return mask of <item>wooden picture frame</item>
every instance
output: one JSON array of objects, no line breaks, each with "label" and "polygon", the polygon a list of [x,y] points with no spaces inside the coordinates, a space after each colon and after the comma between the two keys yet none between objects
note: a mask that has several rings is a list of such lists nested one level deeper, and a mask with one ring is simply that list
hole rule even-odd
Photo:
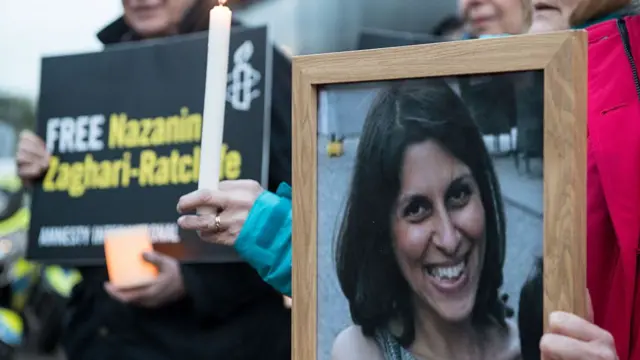
[{"label": "wooden picture frame", "polygon": [[317,288],[318,284],[317,235],[318,101],[319,87],[330,84],[352,83],[418,78],[540,70],[544,73],[544,189],[543,193],[544,281],[544,327],[551,311],[559,310],[571,312],[582,316],[586,315],[586,108],[587,99],[586,33],[581,31],[568,31],[547,34],[515,36],[371,50],[293,57],[293,265],[293,337],[292,360],[315,360],[317,356]]}]

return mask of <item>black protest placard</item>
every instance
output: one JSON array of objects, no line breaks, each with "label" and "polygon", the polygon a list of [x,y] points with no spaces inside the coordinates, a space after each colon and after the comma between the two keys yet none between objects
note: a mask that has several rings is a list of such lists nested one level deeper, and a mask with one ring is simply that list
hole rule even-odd
[{"label": "black protest placard", "polygon": [[[97,53],[45,58],[42,62],[41,92],[38,111],[38,130],[52,156],[47,174],[35,188],[32,201],[32,216],[27,257],[36,261],[76,265],[104,263],[103,238],[106,230],[123,226],[145,224],[150,226],[155,248],[185,262],[230,262],[239,260],[232,248],[205,243],[194,233],[180,231],[177,225],[176,203],[181,195],[197,190],[207,54],[207,33],[134,44],[125,44]],[[221,179],[254,179],[265,184],[268,166],[270,52],[267,48],[267,29],[263,28],[233,30],[231,35],[224,137],[221,155]]]}]

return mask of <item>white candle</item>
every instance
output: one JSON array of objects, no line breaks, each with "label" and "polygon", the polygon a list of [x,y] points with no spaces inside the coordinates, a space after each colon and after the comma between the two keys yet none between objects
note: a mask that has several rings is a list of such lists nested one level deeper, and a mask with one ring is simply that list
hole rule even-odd
[{"label": "white candle", "polygon": [[230,35],[232,13],[230,9],[223,4],[227,1],[219,0],[220,5],[214,7],[210,12],[210,18],[208,38],[208,46],[206,78],[201,144],[201,152],[199,176],[199,189],[217,189],[220,177],[221,149],[223,137],[227,82]]}]

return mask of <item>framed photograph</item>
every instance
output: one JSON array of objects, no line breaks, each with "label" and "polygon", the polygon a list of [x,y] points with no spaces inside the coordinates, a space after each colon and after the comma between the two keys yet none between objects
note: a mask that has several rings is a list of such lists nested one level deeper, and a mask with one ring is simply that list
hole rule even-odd
[{"label": "framed photograph", "polygon": [[550,312],[560,310],[586,316],[586,33],[579,30],[546,34],[517,36],[295,57],[293,61],[293,220],[293,360],[402,360],[444,358],[509,359],[539,359],[538,343]]}]

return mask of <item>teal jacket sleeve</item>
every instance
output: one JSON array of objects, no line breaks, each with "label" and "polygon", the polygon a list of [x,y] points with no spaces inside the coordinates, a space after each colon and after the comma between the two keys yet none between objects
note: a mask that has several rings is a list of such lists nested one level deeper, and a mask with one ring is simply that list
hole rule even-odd
[{"label": "teal jacket sleeve", "polygon": [[254,204],[236,241],[234,246],[239,255],[253,267],[266,282],[285,295],[291,296],[292,243],[291,245],[292,217],[291,188],[285,182],[278,187],[276,194],[266,191],[259,196]]}]

